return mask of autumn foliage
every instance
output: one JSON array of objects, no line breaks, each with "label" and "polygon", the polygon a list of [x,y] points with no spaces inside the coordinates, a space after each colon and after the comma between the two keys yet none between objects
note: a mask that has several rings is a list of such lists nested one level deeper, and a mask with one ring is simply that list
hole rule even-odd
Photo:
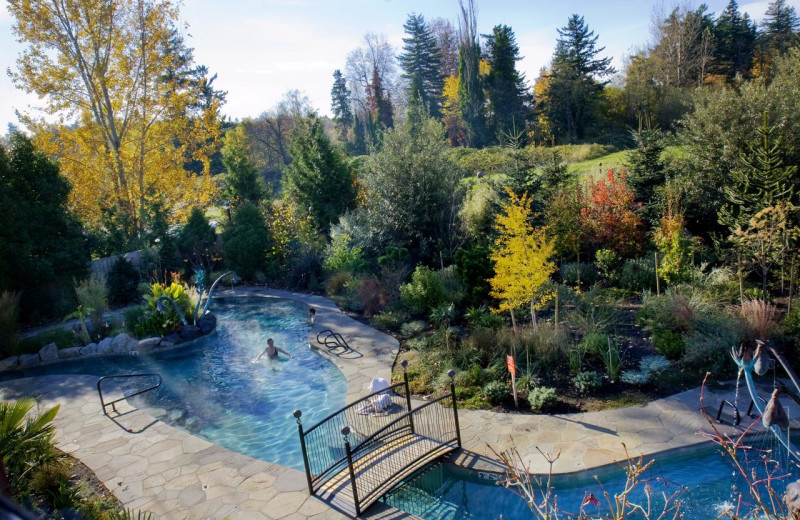
[{"label": "autumn foliage", "polygon": [[626,172],[609,169],[606,178],[596,182],[592,181],[587,187],[581,211],[581,219],[588,243],[595,249],[610,249],[625,257],[632,257],[640,253],[644,243],[643,222],[636,212],[637,207],[633,193],[626,181]]}]

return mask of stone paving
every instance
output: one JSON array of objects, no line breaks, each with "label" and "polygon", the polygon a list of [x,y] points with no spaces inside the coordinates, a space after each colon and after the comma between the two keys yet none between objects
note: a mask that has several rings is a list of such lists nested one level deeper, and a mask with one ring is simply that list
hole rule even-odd
[{"label": "stone paving", "polygon": [[[157,518],[180,519],[255,519],[338,519],[344,516],[308,495],[304,473],[229,451],[159,421],[132,407],[120,408],[122,414],[113,420],[102,414],[96,392],[96,376],[47,376],[0,383],[0,399],[13,400],[25,396],[36,396],[43,407],[62,405],[55,421],[59,446],[88,465],[127,508],[151,511]],[[486,456],[490,447],[500,451],[514,443],[532,472],[547,472],[547,464],[536,448],[561,455],[553,467],[554,473],[567,473],[612,464],[625,458],[625,446],[630,455],[650,455],[708,441],[697,432],[710,430],[709,424],[700,413],[700,390],[693,390],[641,406],[613,410],[558,416],[544,416],[459,410],[464,452],[452,457],[454,463],[482,469],[498,469]],[[347,317],[329,300],[316,296],[257,288],[241,288],[219,292],[228,296],[248,295],[290,298],[316,307],[318,316],[309,336],[309,345],[315,345],[318,331],[331,328],[344,336],[354,351],[334,356],[323,347],[321,353],[333,360],[348,380],[348,402],[365,393],[372,377],[389,378],[399,347],[395,339]],[[705,391],[706,407],[715,411],[721,398],[732,398],[732,387]],[[378,504],[370,509],[368,517],[385,519],[414,517]],[[791,418],[800,417],[800,409],[793,404],[787,409]],[[740,433],[743,428],[722,428],[723,433]]]}]

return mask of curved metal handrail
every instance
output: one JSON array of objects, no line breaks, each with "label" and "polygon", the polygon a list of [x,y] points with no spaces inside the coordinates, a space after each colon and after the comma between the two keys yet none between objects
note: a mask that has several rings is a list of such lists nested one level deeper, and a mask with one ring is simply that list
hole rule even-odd
[{"label": "curved metal handrail", "polygon": [[[130,374],[106,376],[99,378],[97,382],[97,388],[104,415],[108,415],[106,408],[110,405],[113,411],[117,412],[115,404],[134,396],[142,394],[158,388],[161,386],[163,380],[161,375],[156,373],[138,373],[136,374]],[[115,400],[109,402],[105,402],[103,397],[101,385],[103,381],[110,379],[117,379],[134,378],[136,377],[153,377],[157,378],[157,383],[149,387]]]}]

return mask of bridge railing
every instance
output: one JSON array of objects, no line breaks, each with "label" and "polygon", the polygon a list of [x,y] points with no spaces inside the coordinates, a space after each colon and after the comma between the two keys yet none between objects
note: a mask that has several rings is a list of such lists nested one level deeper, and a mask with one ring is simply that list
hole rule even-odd
[{"label": "bridge railing", "polygon": [[[411,404],[406,364],[403,362],[404,380],[391,386],[387,389],[370,394],[350,404],[325,418],[307,430],[304,429],[300,420],[302,414],[300,410],[295,411],[309,490],[311,494],[345,467],[347,463],[345,449],[341,432],[343,427],[349,427],[351,433],[350,437],[353,442],[360,443],[411,410]],[[378,399],[383,401],[383,412],[371,413]],[[397,423],[396,428],[403,427]]]},{"label": "bridge railing", "polygon": [[[344,441],[356,512],[360,514],[360,503],[373,503],[376,496],[386,492],[383,485],[392,481],[408,469],[425,460],[433,453],[448,445],[455,447],[461,445],[457,416],[457,408],[446,408],[441,404],[448,403],[455,405],[455,395],[451,388],[451,392],[408,412],[361,442],[353,447],[350,438],[350,431],[344,429]],[[383,447],[390,446],[393,440],[399,441],[394,449],[403,455],[394,456],[392,452],[385,453]],[[380,470],[370,470],[378,465],[382,466]],[[356,476],[355,466],[359,466],[360,470]],[[415,434],[404,439],[408,434]]]}]

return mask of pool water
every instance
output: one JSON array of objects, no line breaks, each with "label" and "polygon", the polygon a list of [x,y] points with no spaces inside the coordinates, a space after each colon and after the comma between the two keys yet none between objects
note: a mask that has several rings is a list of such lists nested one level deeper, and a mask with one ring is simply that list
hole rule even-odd
[{"label": "pool water", "polygon": [[[16,377],[50,374],[77,374],[110,375],[140,372],[154,372],[162,375],[163,383],[158,390],[132,398],[137,406],[146,408],[165,421],[233,451],[293,468],[304,469],[296,424],[292,411],[302,409],[304,425],[310,426],[345,405],[346,381],[336,367],[308,347],[307,306],[294,301],[269,298],[227,298],[215,300],[211,309],[217,317],[217,331],[188,346],[146,356],[118,356],[65,362],[17,373]],[[281,354],[277,360],[264,356],[257,364],[251,362],[265,348],[267,337],[274,338],[275,345],[292,354],[293,360]]]},{"label": "pool water", "polygon": [[[495,520],[501,517],[505,520],[529,519],[534,517],[524,500],[487,478],[491,474],[483,474],[447,463],[440,463],[417,475],[387,496],[385,502],[392,506],[427,520]],[[663,506],[662,491],[668,496],[677,491],[683,503],[681,510],[686,520],[706,520],[716,518],[735,501],[736,489],[747,494],[743,481],[734,470],[732,463],[718,449],[706,448],[694,453],[667,457],[651,466],[646,478],[630,496],[630,502],[646,505],[644,487],[649,484],[654,494],[653,511],[660,511]],[[560,518],[575,518],[588,492],[599,500],[599,508],[588,504],[584,511],[591,516],[609,510],[602,493],[604,489],[612,496],[624,488],[625,477],[621,469],[598,474],[602,486],[595,481],[591,471],[584,472],[577,478],[553,478]],[[790,474],[774,486],[781,494],[786,485],[800,477],[797,467],[783,456],[781,462],[783,469],[777,475]],[[749,456],[753,468],[764,467],[758,461],[760,454],[754,453]],[[774,440],[765,437],[759,440],[770,448],[779,449]],[[631,518],[644,518],[640,513]],[[748,502],[750,496],[745,496],[743,501]]]}]

